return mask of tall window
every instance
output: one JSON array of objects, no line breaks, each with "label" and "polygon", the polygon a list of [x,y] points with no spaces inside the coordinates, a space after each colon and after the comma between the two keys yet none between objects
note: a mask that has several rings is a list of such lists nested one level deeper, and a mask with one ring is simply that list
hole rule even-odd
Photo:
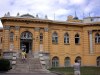
[{"label": "tall window", "polygon": [[2,42],[2,36],[1,38],[1,44]]},{"label": "tall window", "polygon": [[14,39],[14,33],[12,32],[10,32],[10,41],[12,42]]},{"label": "tall window", "polygon": [[76,34],[75,37],[75,44],[79,44],[80,43],[80,39],[79,34]]},{"label": "tall window", "polygon": [[57,45],[58,41],[58,36],[56,32],[55,31],[52,35],[52,43],[56,43]]},{"label": "tall window", "polygon": [[57,57],[53,57],[52,62],[52,67],[59,67],[59,58]]},{"label": "tall window", "polygon": [[43,43],[43,33],[40,33],[40,43]]},{"label": "tall window", "polygon": [[71,58],[67,57],[65,59],[65,67],[69,67],[70,65],[70,59]]},{"label": "tall window", "polygon": [[96,33],[95,36],[95,43],[100,43],[100,34],[98,33]]},{"label": "tall window", "polygon": [[69,34],[67,32],[64,36],[64,44],[68,44],[69,42]]}]

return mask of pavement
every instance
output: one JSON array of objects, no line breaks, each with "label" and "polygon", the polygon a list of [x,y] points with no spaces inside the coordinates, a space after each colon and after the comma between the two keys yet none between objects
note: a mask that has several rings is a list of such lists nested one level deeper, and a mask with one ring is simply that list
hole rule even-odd
[{"label": "pavement", "polygon": [[58,74],[50,73],[0,73],[0,75],[56,75]]}]

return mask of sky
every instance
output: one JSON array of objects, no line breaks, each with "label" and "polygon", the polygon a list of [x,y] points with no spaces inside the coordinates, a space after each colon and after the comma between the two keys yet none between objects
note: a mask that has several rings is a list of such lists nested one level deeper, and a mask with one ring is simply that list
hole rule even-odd
[{"label": "sky", "polygon": [[[67,16],[70,15],[75,16],[75,11],[78,18],[79,16],[79,19],[83,19],[84,17],[88,17],[89,15],[92,16],[100,16],[100,0],[0,0],[0,17],[3,17],[5,13],[10,12],[11,17],[12,16],[16,16],[18,12],[21,15],[29,13],[30,14],[34,16],[36,16],[38,13],[39,18],[42,18],[42,20],[45,16],[46,15],[49,17],[47,18],[51,20],[55,20],[66,21],[67,20]],[[0,23],[0,27],[2,27],[2,23]]]}]

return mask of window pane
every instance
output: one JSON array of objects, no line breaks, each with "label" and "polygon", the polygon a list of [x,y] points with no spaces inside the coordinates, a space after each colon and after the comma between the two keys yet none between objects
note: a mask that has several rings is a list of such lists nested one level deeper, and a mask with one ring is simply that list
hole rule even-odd
[{"label": "window pane", "polygon": [[10,34],[10,41],[14,41],[13,40],[14,35],[12,31]]},{"label": "window pane", "polygon": [[52,38],[52,43],[58,43],[58,38],[57,33],[53,33]]},{"label": "window pane", "polygon": [[75,43],[78,44],[79,42],[79,38],[75,38]]}]

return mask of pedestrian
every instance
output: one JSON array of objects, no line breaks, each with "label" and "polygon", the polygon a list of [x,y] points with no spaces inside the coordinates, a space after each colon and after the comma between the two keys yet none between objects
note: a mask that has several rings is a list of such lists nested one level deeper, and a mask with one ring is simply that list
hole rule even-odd
[{"label": "pedestrian", "polygon": [[76,61],[75,59],[75,63],[73,67],[74,67],[74,75],[80,75],[80,64],[77,59]]},{"label": "pedestrian", "polygon": [[26,60],[26,53],[24,49],[21,54],[22,56],[22,62],[25,62]]}]

